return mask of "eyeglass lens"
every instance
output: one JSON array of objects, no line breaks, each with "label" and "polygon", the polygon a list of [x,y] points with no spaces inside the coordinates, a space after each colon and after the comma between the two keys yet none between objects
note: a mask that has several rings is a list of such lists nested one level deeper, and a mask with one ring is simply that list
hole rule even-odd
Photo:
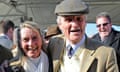
[{"label": "eyeglass lens", "polygon": [[104,26],[108,25],[110,23],[105,23],[101,24],[98,24],[97,27],[101,27],[101,25]]}]

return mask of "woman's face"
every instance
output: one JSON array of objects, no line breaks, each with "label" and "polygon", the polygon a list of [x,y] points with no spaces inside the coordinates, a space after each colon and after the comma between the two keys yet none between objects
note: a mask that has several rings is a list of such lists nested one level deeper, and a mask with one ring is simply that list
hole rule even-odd
[{"label": "woman's face", "polygon": [[38,31],[37,30],[33,30],[33,29],[25,27],[26,28],[22,28],[20,33],[21,35],[21,45],[23,50],[26,56],[27,55],[29,57],[35,58],[39,56],[41,51],[42,43],[42,39]]}]

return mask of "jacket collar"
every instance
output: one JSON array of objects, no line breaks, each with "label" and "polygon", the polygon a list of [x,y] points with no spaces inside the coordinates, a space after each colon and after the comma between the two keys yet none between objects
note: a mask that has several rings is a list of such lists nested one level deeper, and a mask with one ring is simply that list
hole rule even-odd
[{"label": "jacket collar", "polygon": [[78,49],[75,54],[78,58],[79,57],[81,65],[80,70],[83,72],[87,72],[90,67],[95,59],[96,59],[93,55],[95,52],[94,46],[93,48],[91,44],[92,44],[92,41],[91,40],[87,38],[87,35],[86,38],[84,45],[83,45],[79,48]]},{"label": "jacket collar", "polygon": [[[80,71],[83,72],[87,72],[92,64],[96,58],[93,56],[97,47],[98,47],[97,43],[96,46],[93,47],[93,41],[86,36],[86,38],[84,44],[79,48],[77,50],[74,55],[77,56],[75,57],[80,59],[81,66],[80,67]],[[63,67],[61,68],[65,68],[63,66],[65,65],[61,65]],[[64,56],[63,54],[62,56]],[[65,50],[64,49],[64,51],[65,51]]]}]

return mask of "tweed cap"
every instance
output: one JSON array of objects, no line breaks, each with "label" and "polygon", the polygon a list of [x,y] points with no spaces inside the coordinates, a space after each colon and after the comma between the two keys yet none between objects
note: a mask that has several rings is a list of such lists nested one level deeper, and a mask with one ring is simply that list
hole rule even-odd
[{"label": "tweed cap", "polygon": [[74,15],[87,14],[89,11],[88,5],[84,2],[81,0],[65,0],[63,1],[59,4],[56,6],[55,10],[55,14],[58,15]]}]

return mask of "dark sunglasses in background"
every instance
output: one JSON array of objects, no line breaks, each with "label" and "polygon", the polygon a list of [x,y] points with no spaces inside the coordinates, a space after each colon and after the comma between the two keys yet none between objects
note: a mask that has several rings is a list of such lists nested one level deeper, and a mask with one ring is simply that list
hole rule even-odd
[{"label": "dark sunglasses in background", "polygon": [[101,25],[104,26],[106,26],[110,23],[102,23],[104,24],[100,24],[96,25],[96,27],[101,27]]}]

